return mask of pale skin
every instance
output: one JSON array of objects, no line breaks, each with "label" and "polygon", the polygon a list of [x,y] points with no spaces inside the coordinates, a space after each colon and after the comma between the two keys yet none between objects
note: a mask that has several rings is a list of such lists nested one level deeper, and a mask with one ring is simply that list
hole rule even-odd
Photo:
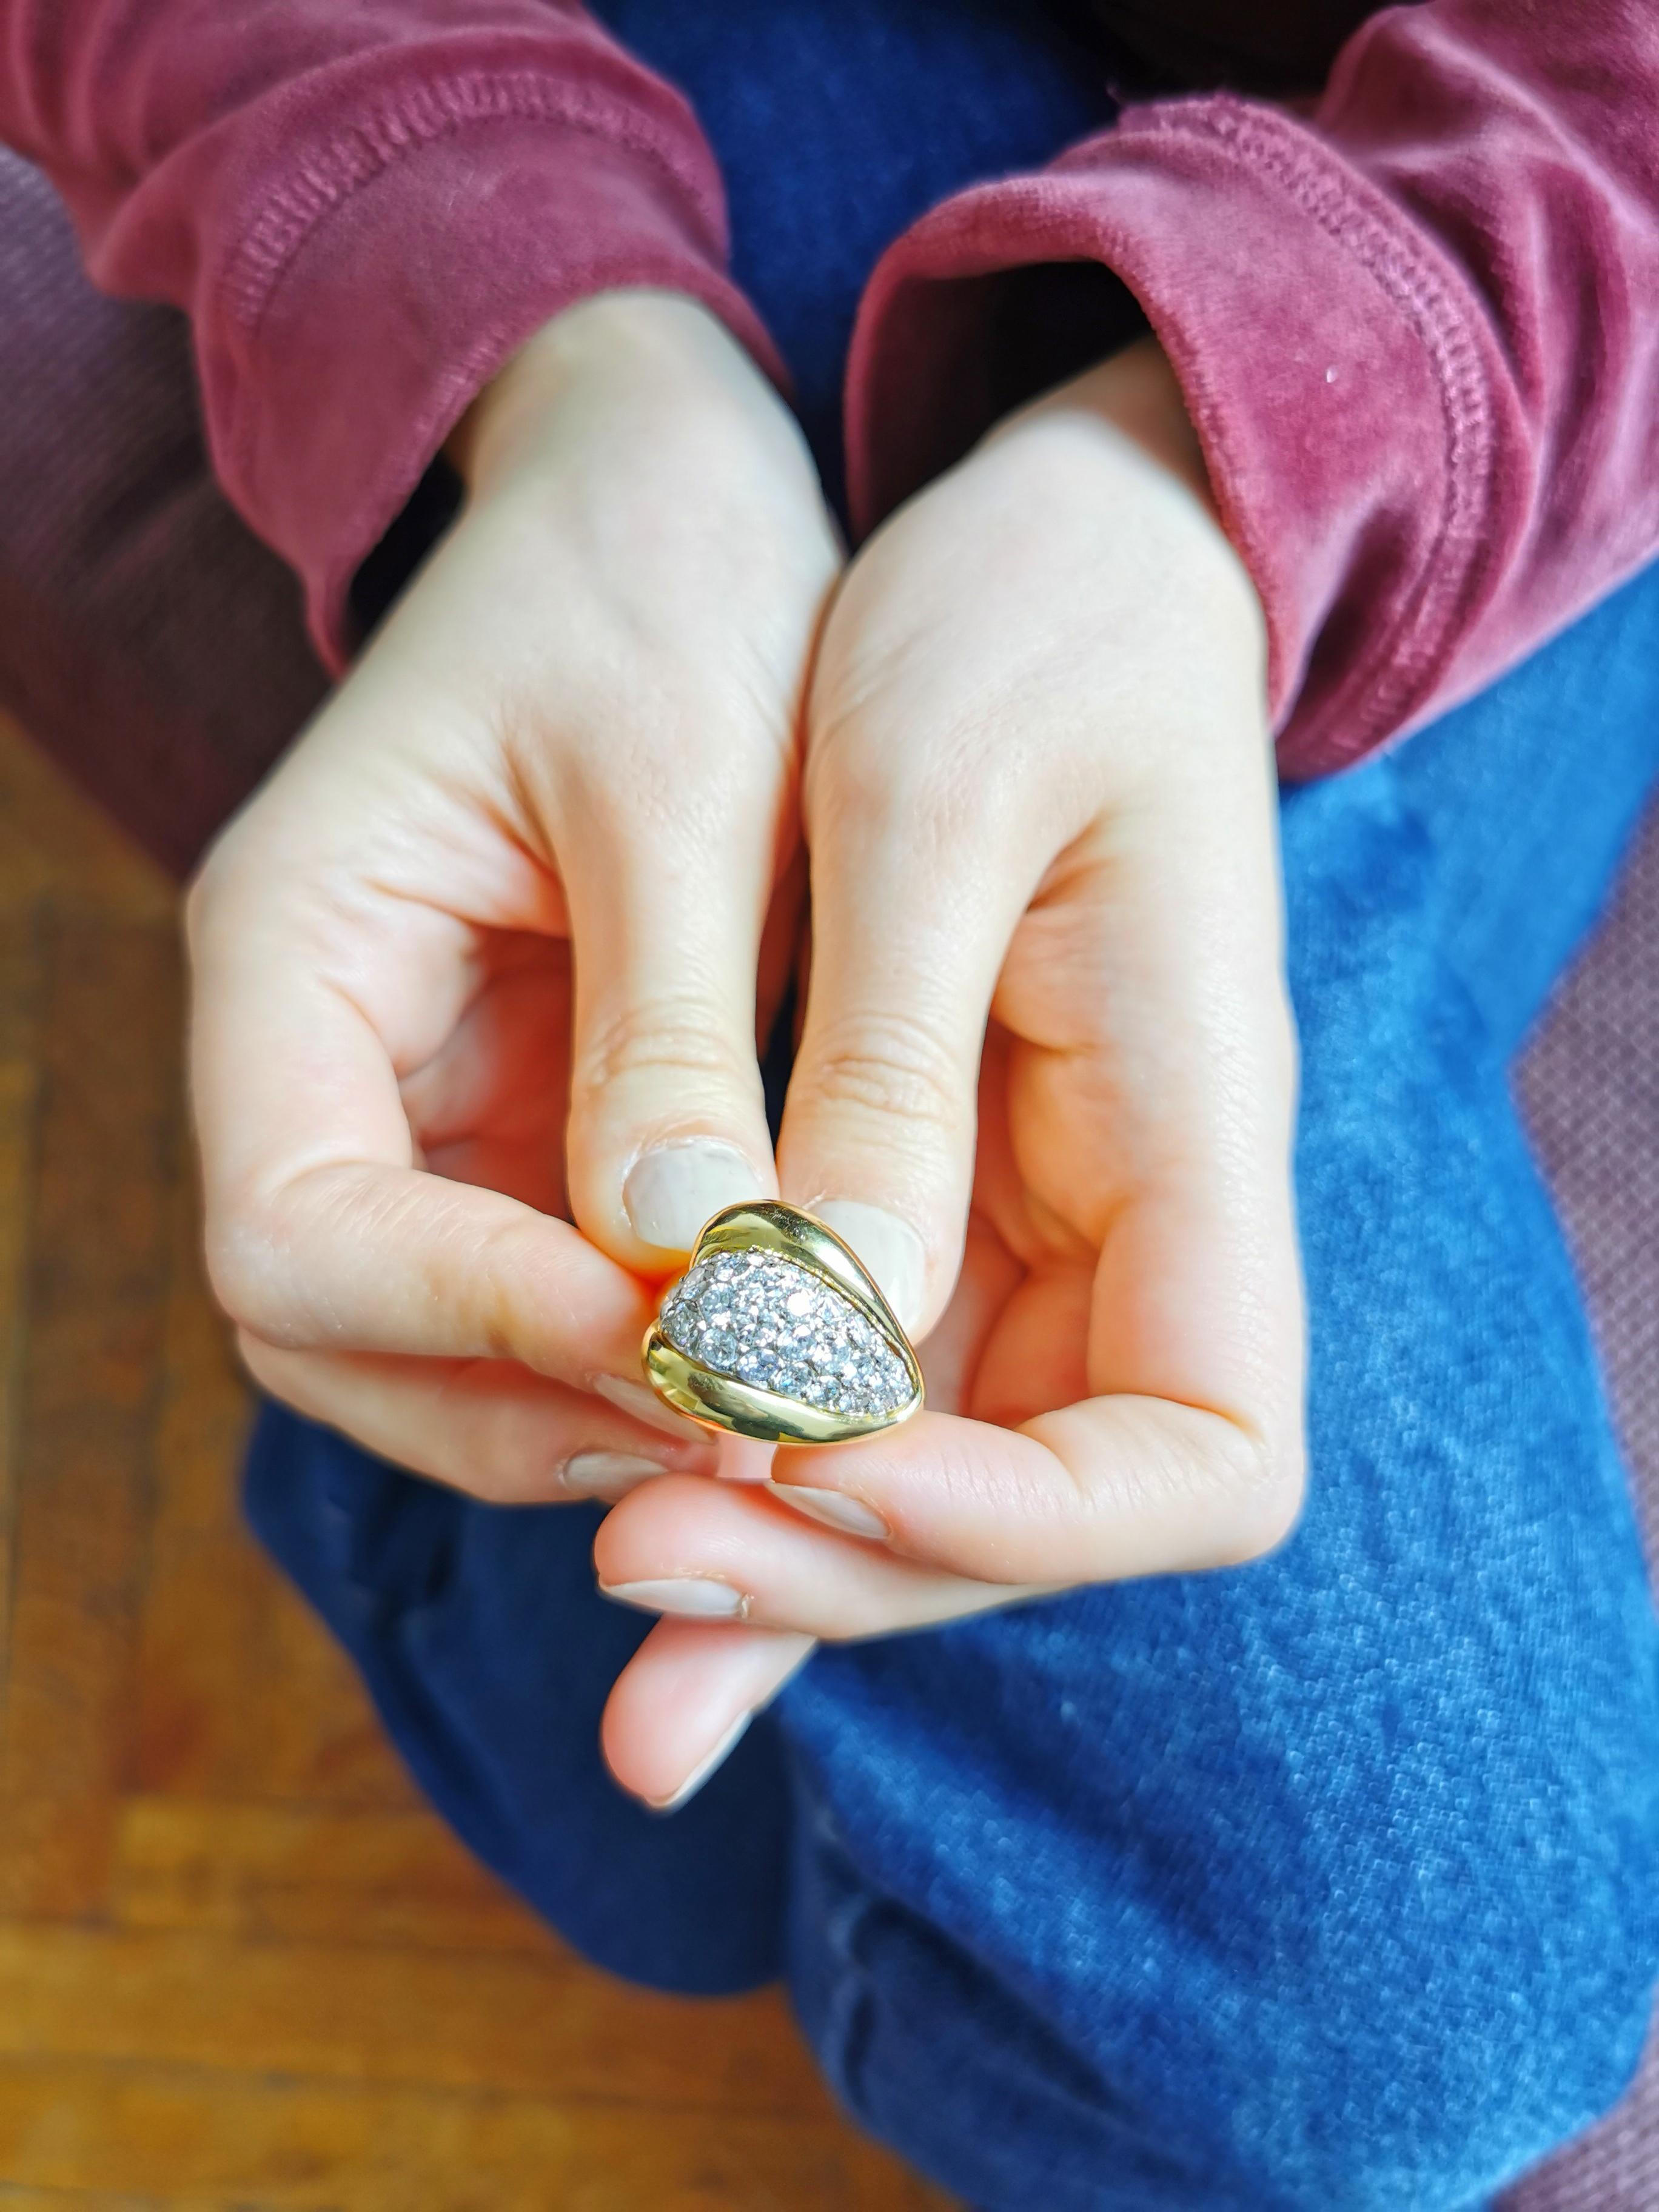
[{"label": "pale skin", "polygon": [[[1302,1494],[1302,1310],[1289,1177],[1295,1058],[1282,975],[1274,803],[1258,602],[1218,521],[1174,378],[1150,340],[1028,409],[889,520],[846,569],[793,422],[735,342],[690,302],[642,293],[590,301],[548,326],[477,404],[453,447],[470,488],[464,514],[335,698],[215,849],[192,894],[193,1066],[213,1279],[264,1387],[416,1471],[493,1499],[616,1498],[594,1546],[601,1585],[664,1615],[614,1687],[603,1741],[617,1781],[649,1802],[670,1802],[821,1639],[893,1632],[1084,1583],[1248,1561],[1284,1537]],[[834,1450],[764,1455],[637,1416],[638,1343],[655,1290],[714,1205],[775,1192],[824,1212],[858,1243],[921,1345],[929,1410],[901,1429]],[[811,865],[811,955],[804,1027],[775,1161],[763,1115],[755,1050],[797,939],[803,843]]]}]

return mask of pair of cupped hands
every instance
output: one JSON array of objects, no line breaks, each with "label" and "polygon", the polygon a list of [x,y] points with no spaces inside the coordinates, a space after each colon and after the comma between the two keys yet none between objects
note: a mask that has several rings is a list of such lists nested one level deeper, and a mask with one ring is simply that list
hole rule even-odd
[{"label": "pair of cupped hands", "polygon": [[[600,295],[559,315],[496,377],[453,441],[465,506],[343,686],[211,854],[192,892],[193,1071],[211,1275],[255,1379],[277,1397],[416,1472],[504,1505],[610,1502],[593,1547],[599,1586],[660,1616],[612,1690],[602,1741],[620,1784],[659,1807],[686,1797],[819,1639],[879,1636],[1102,1580],[1243,1562],[1284,1536],[1301,1498],[1302,1320],[1290,1176],[1295,1054],[1282,978],[1276,825],[1258,600],[1212,508],[1203,464],[1167,362],[1146,340],[1006,420],[846,561],[799,431],[775,390],[715,319],[685,298],[645,292]],[[777,1193],[823,1217],[857,1250],[921,1349],[928,1407],[899,1428],[817,1452],[714,1440],[659,1406],[641,1381],[641,1340],[661,1288],[720,1206]],[[757,1057],[793,972],[804,980],[804,1021],[775,1156]]]}]

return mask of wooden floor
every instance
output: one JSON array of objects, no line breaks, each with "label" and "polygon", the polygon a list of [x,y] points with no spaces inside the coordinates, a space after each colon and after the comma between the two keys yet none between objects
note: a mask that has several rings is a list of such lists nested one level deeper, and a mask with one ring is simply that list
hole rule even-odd
[{"label": "wooden floor", "polygon": [[178,1072],[180,981],[170,887],[0,726],[0,2212],[916,2212],[942,2204],[836,2118],[776,1996],[701,2007],[629,1990],[576,1961],[475,1867],[416,1801],[342,1659],[240,1533],[232,1480],[247,1407],[199,1277]]}]

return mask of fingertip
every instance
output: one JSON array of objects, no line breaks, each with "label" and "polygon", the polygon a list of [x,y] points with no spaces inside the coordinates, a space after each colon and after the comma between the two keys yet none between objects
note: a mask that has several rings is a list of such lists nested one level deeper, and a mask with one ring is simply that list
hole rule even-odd
[{"label": "fingertip", "polygon": [[629,1225],[641,1243],[670,1261],[690,1253],[705,1223],[723,1208],[769,1194],[770,1171],[757,1168],[740,1147],[712,1137],[686,1136],[655,1144],[637,1157],[623,1182],[623,1202]]},{"label": "fingertip", "polygon": [[600,1743],[606,1766],[620,1787],[656,1812],[677,1811],[694,1796],[731,1756],[756,1714],[769,1705],[813,1652],[814,1639],[802,1633],[668,1620],[653,1627],[614,1686],[601,1722]]},{"label": "fingertip", "polygon": [[676,1813],[702,1789],[703,1785],[725,1762],[747,1732],[754,1715],[746,1711],[738,1716],[727,1731],[721,1735],[677,1788],[667,1797],[646,1799],[650,1810],[663,1817]]},{"label": "fingertip", "polygon": [[902,1327],[908,1332],[915,1329],[924,1313],[928,1275],[927,1252],[922,1237],[910,1224],[884,1207],[854,1199],[830,1197],[818,1200],[808,1208],[849,1246],[876,1282]]}]

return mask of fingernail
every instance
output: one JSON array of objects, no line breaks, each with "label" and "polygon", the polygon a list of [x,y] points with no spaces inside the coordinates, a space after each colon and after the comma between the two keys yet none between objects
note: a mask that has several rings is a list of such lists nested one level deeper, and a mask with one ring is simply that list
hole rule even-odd
[{"label": "fingernail", "polygon": [[865,1504],[843,1493],[769,1480],[765,1486],[775,1498],[805,1516],[838,1530],[861,1537],[886,1539],[890,1533],[883,1519]]},{"label": "fingernail", "polygon": [[616,1601],[658,1613],[702,1619],[732,1619],[743,1613],[746,1601],[741,1594],[728,1584],[712,1578],[694,1577],[642,1581],[618,1585],[599,1584],[601,1594]]},{"label": "fingernail", "polygon": [[662,1462],[626,1452],[597,1449],[575,1454],[565,1463],[562,1486],[567,1492],[585,1496],[619,1496],[642,1481],[669,1472]]},{"label": "fingernail", "polygon": [[592,1387],[596,1394],[641,1423],[679,1441],[708,1442],[706,1434],[698,1425],[672,1410],[644,1383],[604,1374],[593,1378]]},{"label": "fingernail", "polygon": [[676,1253],[690,1253],[708,1218],[726,1206],[762,1195],[762,1179],[748,1159],[733,1146],[711,1139],[696,1139],[667,1142],[644,1153],[630,1170],[623,1187],[623,1205],[635,1233],[643,1243]]},{"label": "fingernail", "polygon": [[884,1210],[857,1200],[832,1198],[817,1202],[809,1209],[848,1243],[880,1287],[902,1326],[910,1329],[920,1315],[926,1281],[926,1251],[920,1236],[908,1224]]},{"label": "fingernail", "polygon": [[754,1714],[745,1711],[739,1717],[680,1785],[678,1789],[665,1799],[647,1801],[654,1812],[665,1814],[677,1811],[696,1795],[726,1760],[746,1732]]}]

